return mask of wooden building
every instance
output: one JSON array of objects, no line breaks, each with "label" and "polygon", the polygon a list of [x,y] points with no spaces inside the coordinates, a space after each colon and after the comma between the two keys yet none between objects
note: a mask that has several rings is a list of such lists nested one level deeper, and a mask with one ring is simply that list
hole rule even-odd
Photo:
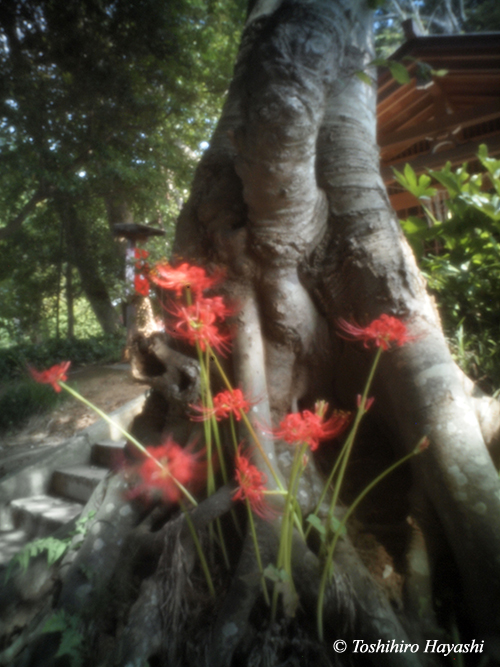
[{"label": "wooden building", "polygon": [[[405,65],[411,76],[410,83],[399,85],[387,70],[383,71],[378,80],[378,140],[380,148],[382,173],[394,208],[402,218],[414,213],[419,202],[395,181],[391,166],[401,171],[408,162],[418,175],[428,169],[439,169],[449,161],[456,167],[467,161],[473,169],[479,145],[485,142],[491,156],[500,156],[500,32],[457,35],[416,36],[410,27],[407,41],[390,57]],[[433,76],[426,65],[436,71],[447,70],[445,76]]]}]

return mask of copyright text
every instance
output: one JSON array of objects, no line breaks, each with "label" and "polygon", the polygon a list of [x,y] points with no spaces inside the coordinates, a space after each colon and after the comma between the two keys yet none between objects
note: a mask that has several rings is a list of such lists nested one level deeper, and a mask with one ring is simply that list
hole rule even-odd
[{"label": "copyright text", "polygon": [[375,643],[367,643],[363,640],[353,640],[351,647],[343,640],[338,640],[334,641],[333,648],[338,654],[350,649],[352,653],[403,653],[407,652],[416,653],[420,652],[427,653],[438,653],[447,656],[453,653],[483,653],[484,641],[477,642],[473,639],[470,643],[458,643],[454,644],[441,642],[437,640],[428,640],[424,643],[410,643],[403,641],[390,640],[386,641],[379,640]]}]

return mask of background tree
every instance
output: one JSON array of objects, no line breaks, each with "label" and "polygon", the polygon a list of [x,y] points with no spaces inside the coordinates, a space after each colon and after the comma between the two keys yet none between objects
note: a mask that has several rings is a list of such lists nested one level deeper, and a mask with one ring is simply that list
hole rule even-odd
[{"label": "background tree", "polygon": [[[103,258],[110,257],[110,238],[97,231],[109,215],[108,223],[116,222],[112,201],[120,203],[119,215],[168,224],[177,209],[174,193],[180,200],[190,178],[199,145],[219,112],[219,100],[226,87],[235,46],[236,21],[241,15],[241,3],[198,3],[181,0],[169,3],[150,0],[143,2],[20,2],[9,0],[0,9],[0,70],[2,75],[0,116],[2,204],[0,236],[5,257],[18,253],[21,236],[14,236],[25,222],[32,223],[49,208],[48,220],[63,227],[62,261],[67,261],[79,271],[81,287],[105,332],[114,330],[118,321],[112,303],[120,274],[115,260],[108,264]],[[105,247],[97,248],[97,238]]]},{"label": "background tree", "polygon": [[[411,21],[412,29],[418,34],[424,35],[437,34],[456,34],[464,32],[473,32],[494,31],[500,29],[500,13],[498,5],[494,0],[426,0],[422,2],[416,2],[412,0],[391,0],[377,3],[375,30],[377,51],[379,55],[387,57],[400,45],[405,33],[409,31]],[[402,26],[406,21],[406,29]]]}]

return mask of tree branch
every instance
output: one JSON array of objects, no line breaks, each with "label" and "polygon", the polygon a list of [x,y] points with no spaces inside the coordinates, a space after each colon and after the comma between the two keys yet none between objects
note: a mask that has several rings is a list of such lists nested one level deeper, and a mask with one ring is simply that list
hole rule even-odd
[{"label": "tree branch", "polygon": [[26,203],[14,218],[5,226],[0,229],[0,240],[4,240],[19,230],[26,219],[35,209],[37,205],[47,199],[48,195],[47,190],[40,187],[32,196],[30,200]]}]

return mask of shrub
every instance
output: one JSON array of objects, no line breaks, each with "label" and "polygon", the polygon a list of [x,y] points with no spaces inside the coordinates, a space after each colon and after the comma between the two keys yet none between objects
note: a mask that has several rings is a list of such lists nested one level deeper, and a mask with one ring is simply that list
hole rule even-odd
[{"label": "shrub", "polygon": [[38,384],[30,379],[26,379],[17,383],[0,396],[0,431],[6,431],[17,427],[34,415],[41,414],[53,409],[62,402],[66,396],[61,394],[57,394],[51,387],[44,385]]},{"label": "shrub", "polygon": [[15,377],[26,373],[26,366],[31,365],[39,370],[47,368],[64,360],[70,360],[73,367],[99,362],[104,363],[112,363],[120,360],[125,346],[125,334],[95,336],[84,339],[50,339],[38,345],[28,344],[19,344],[0,350],[0,377],[5,379]]},{"label": "shrub", "polygon": [[[443,320],[443,328],[450,341],[452,351],[463,370],[481,383],[486,390],[500,387],[500,346],[498,342],[498,332],[500,324],[497,296],[500,292],[500,160],[488,157],[486,146],[481,145],[477,156],[488,177],[477,174],[470,174],[466,164],[453,171],[449,163],[442,169],[417,177],[410,165],[406,165],[403,173],[395,172],[398,182],[419,199],[426,214],[427,220],[414,217],[400,222],[414,250],[431,291],[435,294]],[[448,193],[446,204],[449,213],[443,221],[436,219],[426,204],[438,191],[430,185],[433,177]]]}]

